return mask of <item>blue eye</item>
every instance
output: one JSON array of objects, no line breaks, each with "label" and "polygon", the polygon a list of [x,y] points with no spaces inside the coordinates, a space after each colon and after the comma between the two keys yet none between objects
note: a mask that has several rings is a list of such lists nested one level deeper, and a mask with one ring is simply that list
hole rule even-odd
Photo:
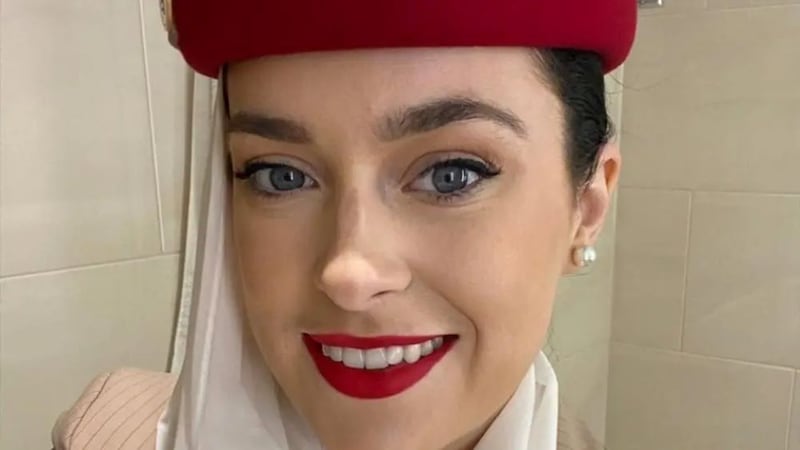
[{"label": "blue eye", "polygon": [[447,194],[462,190],[479,180],[478,174],[466,168],[454,165],[434,168],[429,176],[431,185],[437,192]]},{"label": "blue eye", "polygon": [[439,162],[426,169],[410,186],[412,190],[430,193],[441,198],[456,196],[465,194],[484,180],[498,175],[499,171],[478,160],[463,158],[457,158]]},{"label": "blue eye", "polygon": [[301,170],[291,166],[283,164],[260,162],[254,162],[248,164],[242,172],[235,173],[235,178],[247,181],[250,185],[257,193],[266,195],[275,196],[287,194],[297,190],[315,186],[315,181]]}]

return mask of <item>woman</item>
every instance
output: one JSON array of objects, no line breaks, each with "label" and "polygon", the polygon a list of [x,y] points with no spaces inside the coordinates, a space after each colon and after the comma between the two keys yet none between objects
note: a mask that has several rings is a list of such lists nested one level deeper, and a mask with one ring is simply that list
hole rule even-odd
[{"label": "woman", "polygon": [[603,75],[623,62],[633,41],[636,1],[544,1],[262,2],[255,0],[176,0],[163,6],[171,38],[197,72],[221,79],[223,106],[218,111],[196,293],[186,361],[175,389],[170,376],[125,370],[98,378],[54,430],[55,448],[264,449],[510,449],[592,448],[588,439],[559,421],[557,380],[542,351],[559,277],[595,260],[594,245],[619,176],[620,154],[609,141],[610,128],[604,104]]}]

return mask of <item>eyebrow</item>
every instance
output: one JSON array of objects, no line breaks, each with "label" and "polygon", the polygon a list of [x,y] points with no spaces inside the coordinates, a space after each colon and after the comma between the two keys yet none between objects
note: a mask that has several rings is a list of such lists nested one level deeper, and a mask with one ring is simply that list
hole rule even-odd
[{"label": "eyebrow", "polygon": [[478,99],[467,97],[445,97],[408,108],[386,118],[379,129],[378,135],[385,140],[395,140],[414,134],[428,132],[458,122],[474,120],[483,120],[492,122],[509,129],[519,136],[524,138],[527,134],[523,121],[512,112]]},{"label": "eyebrow", "polygon": [[297,144],[308,144],[312,143],[311,134],[306,127],[300,123],[290,119],[273,117],[247,112],[236,112],[227,122],[226,129],[226,133],[238,132],[257,135],[268,139]]},{"label": "eyebrow", "polygon": [[[419,104],[390,114],[383,118],[376,130],[376,136],[385,141],[398,140],[408,136],[432,131],[454,123],[475,120],[489,121],[504,127],[523,138],[527,136],[527,131],[522,120],[512,112],[484,101],[469,97],[446,97]],[[274,117],[248,112],[237,112],[228,121],[226,129],[227,133],[240,132],[257,135],[268,139],[297,144],[309,144],[313,142],[312,133],[301,123],[291,119]]]}]

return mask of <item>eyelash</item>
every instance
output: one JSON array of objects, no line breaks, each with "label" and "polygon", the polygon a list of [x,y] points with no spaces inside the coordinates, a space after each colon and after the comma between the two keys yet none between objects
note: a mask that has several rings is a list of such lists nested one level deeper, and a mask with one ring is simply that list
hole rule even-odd
[{"label": "eyelash", "polygon": [[293,195],[302,189],[293,190],[278,194],[273,193],[258,189],[254,185],[254,175],[263,170],[285,168],[289,167],[302,172],[306,178],[311,180],[313,186],[317,186],[317,182],[303,171],[289,164],[279,163],[273,163],[261,161],[246,162],[243,170],[234,173],[234,177],[239,180],[246,183],[251,190],[258,195],[270,199],[284,198]]},{"label": "eyelash", "polygon": [[495,164],[470,158],[457,157],[453,158],[445,158],[432,164],[419,174],[414,180],[429,176],[438,169],[454,166],[459,168],[468,170],[473,172],[478,176],[478,180],[461,190],[448,193],[428,192],[424,194],[431,196],[436,202],[445,203],[452,203],[469,196],[487,180],[495,177],[501,173],[501,169]]},{"label": "eyelash", "polygon": [[[502,171],[498,165],[491,162],[484,162],[478,159],[459,157],[442,159],[430,165],[416,177],[415,181],[432,174],[435,170],[452,166],[471,171],[478,176],[478,180],[461,190],[445,193],[422,191],[426,195],[431,196],[437,203],[452,203],[470,195],[487,180],[500,175]],[[261,170],[290,167],[302,172],[302,170],[288,164],[276,163],[270,163],[262,161],[253,161],[245,164],[244,169],[233,174],[235,178],[248,184],[250,189],[258,195],[270,199],[285,198],[305,189],[297,189],[277,194],[258,189],[253,185],[254,181],[253,176]],[[317,181],[303,172],[308,179],[312,180],[313,186],[317,186]]]}]

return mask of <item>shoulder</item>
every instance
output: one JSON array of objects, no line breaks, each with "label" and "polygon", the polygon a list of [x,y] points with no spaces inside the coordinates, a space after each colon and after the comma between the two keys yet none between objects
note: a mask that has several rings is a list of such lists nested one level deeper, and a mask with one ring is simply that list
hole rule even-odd
[{"label": "shoulder", "polygon": [[100,375],[91,382],[74,405],[60,416],[52,432],[52,437],[55,450],[123,450],[155,447],[155,434],[158,421],[168,402],[175,384],[176,376],[171,374],[126,368]]}]

